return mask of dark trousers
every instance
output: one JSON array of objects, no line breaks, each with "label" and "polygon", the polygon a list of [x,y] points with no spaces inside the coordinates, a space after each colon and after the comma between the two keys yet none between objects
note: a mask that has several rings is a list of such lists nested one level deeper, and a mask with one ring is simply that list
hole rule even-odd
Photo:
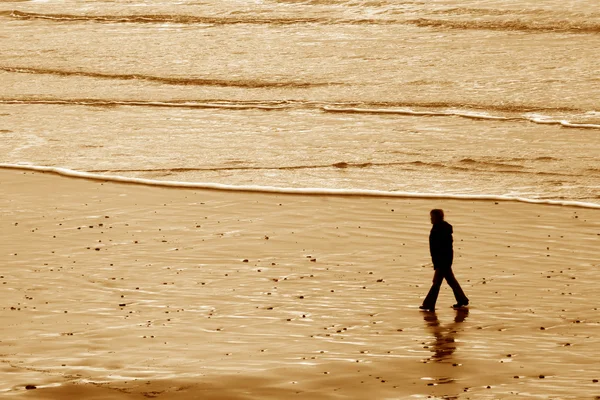
[{"label": "dark trousers", "polygon": [[457,303],[467,305],[469,301],[455,277],[451,268],[439,268],[434,271],[433,283],[426,297],[423,302],[423,306],[427,308],[434,309],[436,304],[440,288],[443,281],[445,279],[453,291]]}]

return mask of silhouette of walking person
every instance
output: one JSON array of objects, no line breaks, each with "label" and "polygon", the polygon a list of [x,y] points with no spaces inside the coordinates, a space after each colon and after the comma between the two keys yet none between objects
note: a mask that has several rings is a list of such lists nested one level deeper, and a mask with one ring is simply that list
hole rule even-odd
[{"label": "silhouette of walking person", "polygon": [[440,209],[433,209],[430,213],[432,227],[429,238],[430,252],[434,268],[434,274],[431,287],[427,295],[419,309],[433,311],[435,307],[441,285],[445,279],[453,291],[457,303],[453,305],[453,308],[460,308],[468,305],[469,301],[455,277],[452,270],[453,256],[453,226],[444,220],[444,212]]}]

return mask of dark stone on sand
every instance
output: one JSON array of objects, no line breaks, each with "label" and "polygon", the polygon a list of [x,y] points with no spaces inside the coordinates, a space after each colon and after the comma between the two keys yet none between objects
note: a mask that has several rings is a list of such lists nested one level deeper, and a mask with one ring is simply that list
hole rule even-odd
[{"label": "dark stone on sand", "polygon": [[543,375],[539,375],[539,379],[543,379],[546,377]]},{"label": "dark stone on sand", "polygon": [[244,259],[244,260],[242,261],[246,263],[250,261],[248,259]]},{"label": "dark stone on sand", "polygon": [[28,390],[36,389],[38,388],[34,385],[27,385],[24,387]]},{"label": "dark stone on sand", "polygon": [[119,306],[122,307],[126,306],[126,303],[120,303]]}]

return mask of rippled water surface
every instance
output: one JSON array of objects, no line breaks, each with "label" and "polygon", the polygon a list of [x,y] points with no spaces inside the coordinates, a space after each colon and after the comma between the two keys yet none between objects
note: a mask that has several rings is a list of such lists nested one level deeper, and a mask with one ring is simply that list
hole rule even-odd
[{"label": "rippled water surface", "polygon": [[165,180],[287,187],[342,188],[453,194],[488,194],[571,200],[600,203],[600,82],[596,52],[600,45],[600,3],[591,0],[534,2],[492,1],[226,1],[187,1],[4,1],[0,2],[0,162],[54,166],[109,174]]}]

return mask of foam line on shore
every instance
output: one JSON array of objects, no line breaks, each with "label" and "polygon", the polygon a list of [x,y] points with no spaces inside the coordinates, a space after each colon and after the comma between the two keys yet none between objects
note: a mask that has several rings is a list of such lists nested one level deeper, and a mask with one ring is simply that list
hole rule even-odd
[{"label": "foam line on shore", "polygon": [[394,192],[378,190],[356,189],[310,188],[286,188],[251,185],[230,185],[214,183],[170,181],[166,181],[88,173],[64,168],[44,166],[0,163],[0,169],[14,169],[57,174],[63,176],[83,179],[107,181],[150,186],[195,189],[264,193],[283,194],[308,195],[355,196],[409,198],[436,199],[443,199],[501,201],[512,201],[535,204],[566,206],[586,208],[600,209],[600,204],[573,201],[545,200],[495,195],[477,195],[443,194],[407,192]]}]

